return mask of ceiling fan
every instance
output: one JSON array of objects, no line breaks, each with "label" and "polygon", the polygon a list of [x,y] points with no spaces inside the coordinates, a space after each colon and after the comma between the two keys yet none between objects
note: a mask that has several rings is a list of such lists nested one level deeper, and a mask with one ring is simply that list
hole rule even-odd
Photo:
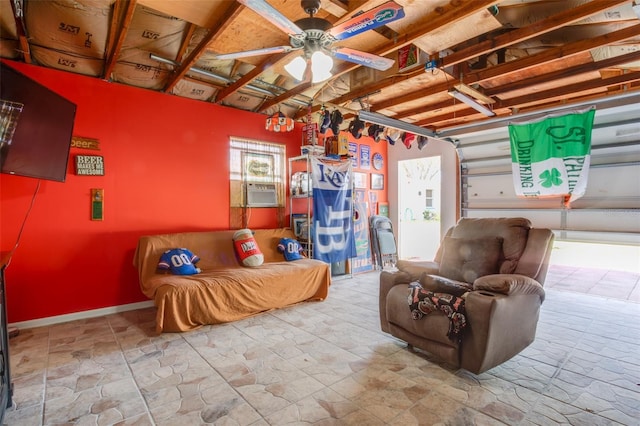
[{"label": "ceiling fan", "polygon": [[237,0],[242,4],[255,12],[289,35],[290,45],[272,47],[215,55],[215,59],[231,59],[277,53],[285,53],[301,49],[303,55],[296,58],[284,67],[296,80],[303,80],[311,69],[313,83],[331,78],[330,70],[333,65],[332,57],[383,71],[393,66],[394,60],[373,54],[345,47],[331,47],[335,42],[349,38],[366,31],[371,30],[404,17],[403,7],[391,0],[377,7],[361,13],[334,27],[325,19],[314,17],[320,7],[321,0],[301,0],[302,9],[310,16],[293,22],[263,0]]}]

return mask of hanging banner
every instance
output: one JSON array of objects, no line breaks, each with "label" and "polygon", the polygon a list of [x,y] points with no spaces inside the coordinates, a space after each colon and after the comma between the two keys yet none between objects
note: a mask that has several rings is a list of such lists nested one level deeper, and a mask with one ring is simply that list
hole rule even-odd
[{"label": "hanging banner", "polygon": [[508,125],[511,144],[512,170],[516,195],[526,197],[535,197],[564,196],[565,205],[583,196],[586,190],[590,160],[591,138],[595,107],[559,116],[546,116],[541,119],[518,123],[512,123]]},{"label": "hanging banner", "polygon": [[356,256],[352,204],[352,161],[337,162],[324,160],[316,157],[311,157],[313,192],[313,240],[314,244],[313,257],[328,263],[333,263],[347,260]]}]

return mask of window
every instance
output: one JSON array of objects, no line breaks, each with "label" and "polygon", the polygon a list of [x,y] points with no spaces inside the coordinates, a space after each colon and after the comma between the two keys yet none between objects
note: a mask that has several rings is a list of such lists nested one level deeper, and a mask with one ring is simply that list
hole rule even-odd
[{"label": "window", "polygon": [[428,208],[433,208],[433,190],[427,189],[425,191],[425,207]]},{"label": "window", "polygon": [[248,184],[275,184],[277,195],[277,204],[281,207],[285,206],[284,187],[286,180],[286,172],[285,168],[286,152],[283,145],[240,138],[230,137],[230,183],[231,187],[230,202],[231,207],[246,207],[245,192]]}]

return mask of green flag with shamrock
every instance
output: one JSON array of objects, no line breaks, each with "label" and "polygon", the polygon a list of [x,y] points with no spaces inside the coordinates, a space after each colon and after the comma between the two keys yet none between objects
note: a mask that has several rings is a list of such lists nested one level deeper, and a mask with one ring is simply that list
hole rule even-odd
[{"label": "green flag with shamrock", "polygon": [[591,138],[595,107],[589,109],[561,115],[549,115],[540,119],[517,123],[510,123],[508,127],[511,145],[512,169],[516,195],[526,197],[564,196],[570,203],[585,194],[590,162]]}]

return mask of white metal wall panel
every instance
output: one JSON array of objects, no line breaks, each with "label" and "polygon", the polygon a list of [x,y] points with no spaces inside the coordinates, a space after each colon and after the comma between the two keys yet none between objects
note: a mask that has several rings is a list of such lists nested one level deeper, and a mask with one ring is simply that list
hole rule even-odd
[{"label": "white metal wall panel", "polygon": [[568,210],[566,213],[566,229],[570,230],[618,232],[640,232],[640,216],[637,210],[616,210],[598,209],[596,210],[587,209],[583,210]]},{"label": "white metal wall panel", "polygon": [[562,218],[560,212],[557,210],[542,210],[544,209],[521,211],[523,210],[513,209],[495,210],[487,209],[485,210],[471,210],[466,217],[479,218],[508,217],[508,218],[517,217],[525,217],[529,219],[534,227],[541,228],[548,228],[554,230],[562,229]]}]

